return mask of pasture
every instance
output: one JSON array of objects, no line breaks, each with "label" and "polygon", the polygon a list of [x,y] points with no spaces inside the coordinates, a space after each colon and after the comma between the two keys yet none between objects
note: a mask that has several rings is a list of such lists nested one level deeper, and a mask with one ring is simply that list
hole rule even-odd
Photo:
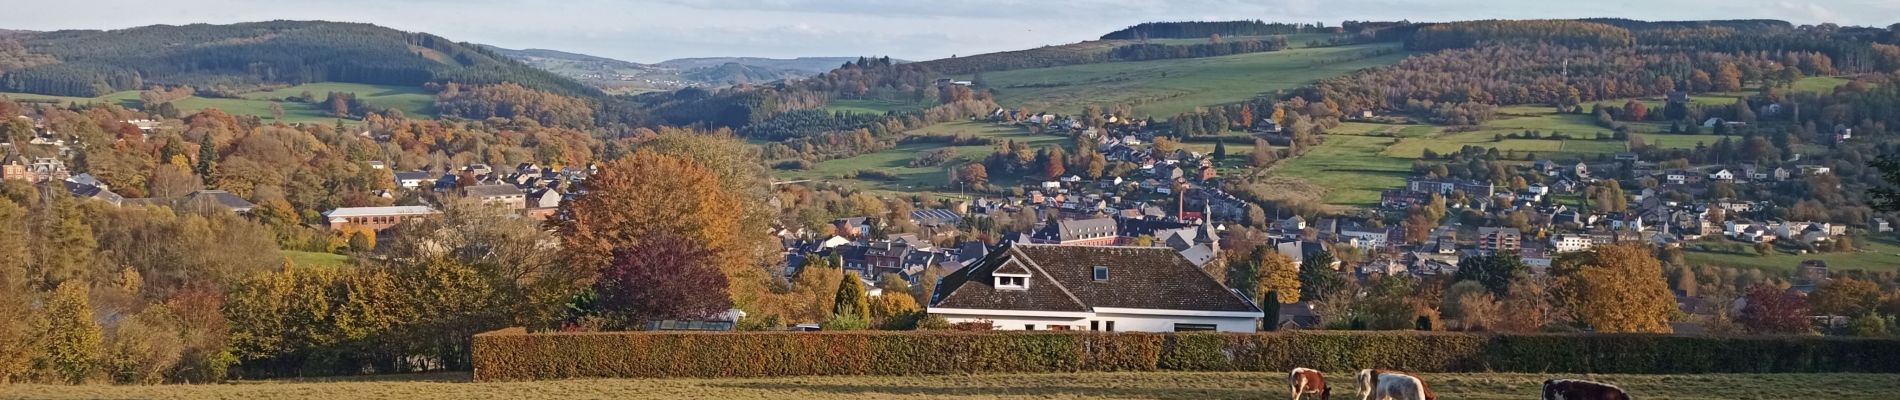
[{"label": "pasture", "polygon": [[1395,139],[1391,138],[1366,136],[1330,135],[1324,143],[1300,157],[1285,161],[1274,169],[1274,174],[1300,179],[1327,189],[1321,199],[1324,204],[1347,206],[1372,206],[1377,205],[1381,191],[1403,187],[1405,176],[1410,173],[1412,160],[1381,155]]},{"label": "pasture", "polygon": [[[0,386],[0,398],[69,399],[241,399],[330,400],[364,398],[441,399],[678,399],[682,398],[777,399],[851,398],[856,399],[1264,399],[1288,397],[1282,372],[1119,372],[1113,373],[799,377],[740,379],[602,379],[491,383],[471,383],[465,373],[237,382],[225,384],[132,386],[83,385],[79,386],[20,385]],[[1554,377],[1584,378],[1617,384],[1639,399],[1718,400],[1791,399],[1816,400],[1890,400],[1900,388],[1900,376],[1873,374],[1555,375],[1506,373],[1422,374],[1429,387],[1445,399],[1497,400],[1538,398],[1541,382]],[[1347,371],[1327,371],[1337,398],[1351,398],[1355,390]]]},{"label": "pasture", "polygon": [[[306,91],[314,95],[319,102],[330,92],[353,92],[365,103],[377,108],[396,108],[411,117],[433,116],[434,96],[419,88],[395,86],[343,83],[311,83],[268,91],[247,93],[235,98],[188,97],[173,102],[181,113],[193,113],[211,107],[233,115],[255,116],[268,120],[274,117],[270,109],[271,103],[278,102],[284,110],[283,123],[329,123],[338,119],[325,114],[325,108],[319,104],[279,101],[284,98],[297,96]],[[123,91],[93,98],[42,95],[22,93],[0,93],[0,96],[21,100],[57,102],[61,104],[74,103],[108,103],[133,108],[141,107],[138,91]]]},{"label": "pasture", "polygon": [[[856,189],[897,192],[914,192],[944,189],[948,179],[947,172],[949,167],[972,161],[980,161],[993,152],[995,148],[986,145],[954,146],[957,155],[939,166],[911,167],[910,162],[919,154],[946,147],[943,143],[903,143],[891,149],[845,158],[821,161],[808,170],[775,171],[775,178],[782,180],[795,180],[806,179],[831,182]],[[961,121],[937,124],[908,132],[913,135],[963,135],[992,138],[1001,141],[1011,140],[1029,144],[1033,149],[1053,145],[1069,147],[1072,139],[1062,136],[1032,134],[1022,128],[970,121]],[[894,175],[898,179],[882,180],[860,178],[844,179],[845,175],[863,170],[876,170]],[[992,184],[1009,184],[1017,182],[1014,178],[991,173]]]},{"label": "pasture", "polygon": [[[1273,91],[1292,89],[1320,80],[1367,68],[1395,63],[1407,56],[1395,43],[1299,49],[1204,58],[1102,63],[990,72],[984,74],[985,83],[999,94],[997,100],[1005,106],[1063,113],[1076,113],[1091,105],[1109,106],[1128,104],[1134,105],[1134,115],[1163,118],[1205,106],[1239,102]],[[1334,61],[1369,51],[1395,51],[1389,55],[1344,62]]]},{"label": "pasture", "polygon": [[1722,245],[1735,244],[1744,245],[1741,251],[1737,252],[1715,246],[1697,249],[1700,242],[1685,245],[1684,259],[1689,263],[1741,268],[1751,268],[1775,272],[1792,272],[1803,260],[1821,260],[1826,262],[1830,269],[1837,271],[1844,270],[1889,271],[1900,270],[1900,242],[1885,240],[1863,240],[1855,242],[1859,251],[1847,253],[1833,253],[1795,254],[1779,248],[1770,252],[1767,256],[1759,256],[1752,246],[1739,242],[1726,242]]}]

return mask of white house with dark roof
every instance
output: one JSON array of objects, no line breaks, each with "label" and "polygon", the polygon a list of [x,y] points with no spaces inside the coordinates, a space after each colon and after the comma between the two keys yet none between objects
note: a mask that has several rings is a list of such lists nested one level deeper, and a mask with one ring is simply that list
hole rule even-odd
[{"label": "white house with dark roof", "polygon": [[1251,300],[1228,288],[1174,250],[1163,247],[1135,247],[1056,245],[1014,243],[994,252],[970,266],[942,278],[928,311],[953,323],[987,323],[997,330],[1072,330],[1162,332],[1191,331],[1254,332],[1263,312]]}]

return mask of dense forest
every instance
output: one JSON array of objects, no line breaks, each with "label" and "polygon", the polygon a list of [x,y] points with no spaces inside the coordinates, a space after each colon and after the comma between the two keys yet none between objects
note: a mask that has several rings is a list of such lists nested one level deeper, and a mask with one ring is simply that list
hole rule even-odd
[{"label": "dense forest", "polygon": [[1632,38],[1620,28],[1594,23],[1580,29],[1575,21],[1485,21],[1460,28],[1445,24],[1424,28],[1411,42],[1425,47],[1464,46],[1411,57],[1397,65],[1372,69],[1325,81],[1299,92],[1310,100],[1337,103],[1346,113],[1381,110],[1412,114],[1435,122],[1459,125],[1483,122],[1489,116],[1470,113],[1466,103],[1497,105],[1543,104],[1582,112],[1573,106],[1604,99],[1660,96],[1678,90],[1690,93],[1738,91],[1750,84],[1789,85],[1803,77],[1887,71],[1900,67],[1900,48],[1889,44],[1837,40],[1821,28],[1741,34],[1722,27],[1692,30],[1652,30],[1636,36],[1638,46],[1621,45]]},{"label": "dense forest", "polygon": [[28,54],[56,59],[57,63],[36,62],[32,65],[1,71],[0,90],[59,95],[93,97],[116,91],[142,89],[145,84],[242,87],[273,83],[342,82],[419,86],[427,82],[455,82],[475,84],[510,82],[565,95],[592,96],[596,91],[578,83],[521,64],[476,46],[456,43],[425,33],[409,33],[367,24],[321,22],[275,21],[224,25],[151,26],[111,31],[74,30],[14,35]]},{"label": "dense forest", "polygon": [[1213,57],[1239,54],[1277,51],[1287,48],[1287,40],[1282,36],[1276,36],[1266,39],[1226,41],[1213,41],[1207,43],[1188,45],[1167,45],[1150,43],[1127,45],[1114,48],[1110,53],[1112,59],[1124,61],[1138,61],[1183,58]]},{"label": "dense forest", "polygon": [[1578,47],[1628,47],[1635,43],[1633,35],[1626,29],[1598,23],[1564,20],[1486,20],[1432,24],[1418,29],[1407,43],[1408,48],[1416,50],[1433,50],[1472,47],[1480,44],[1513,41],[1535,42]]},{"label": "dense forest", "polygon": [[1136,40],[1170,38],[1205,38],[1216,35],[1223,36],[1263,36],[1321,32],[1326,29],[1323,25],[1291,23],[1268,23],[1258,20],[1245,21],[1193,22],[1152,22],[1139,24],[1103,35],[1101,40]]}]

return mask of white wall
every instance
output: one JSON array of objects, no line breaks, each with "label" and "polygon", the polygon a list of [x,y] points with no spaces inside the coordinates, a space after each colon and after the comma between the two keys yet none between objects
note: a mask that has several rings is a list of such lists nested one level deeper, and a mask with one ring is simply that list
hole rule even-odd
[{"label": "white wall", "polygon": [[1071,330],[1088,331],[1090,327],[1090,321],[1102,321],[1099,325],[1106,329],[1107,321],[1114,321],[1116,332],[1173,332],[1175,323],[1216,325],[1219,331],[1228,332],[1256,332],[1258,318],[1163,316],[1097,313],[1093,317],[1081,318],[1062,318],[1015,316],[992,316],[960,314],[931,313],[940,315],[953,324],[989,320],[996,330],[1024,330],[1026,324],[1034,324],[1036,330],[1050,330],[1049,325],[1069,325]]}]

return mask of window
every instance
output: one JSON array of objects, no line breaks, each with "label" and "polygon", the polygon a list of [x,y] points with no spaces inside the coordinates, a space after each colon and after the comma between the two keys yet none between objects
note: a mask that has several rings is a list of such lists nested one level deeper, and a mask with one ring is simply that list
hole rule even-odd
[{"label": "window", "polygon": [[1000,289],[1027,289],[1027,277],[1013,276],[996,276],[996,286]]},{"label": "window", "polygon": [[1211,331],[1217,331],[1217,326],[1213,324],[1194,324],[1176,323],[1174,326],[1174,332],[1188,332]]},{"label": "window", "polygon": [[1049,325],[1048,329],[1052,331],[1068,331],[1072,330],[1072,326],[1066,325]]},{"label": "window", "polygon": [[1105,331],[1111,332],[1115,331],[1115,321],[1106,321],[1105,324]]},{"label": "window", "polygon": [[1093,270],[1093,276],[1095,281],[1107,281],[1109,278],[1109,271],[1108,267],[1104,266],[1095,266]]},{"label": "window", "polygon": [[1036,326],[1033,324],[1027,324],[1024,326],[1024,330],[1028,331],[1032,331],[1036,330]]},{"label": "window", "polygon": [[1100,321],[1090,321],[1090,330],[1093,331],[1099,331],[1100,329]]}]

